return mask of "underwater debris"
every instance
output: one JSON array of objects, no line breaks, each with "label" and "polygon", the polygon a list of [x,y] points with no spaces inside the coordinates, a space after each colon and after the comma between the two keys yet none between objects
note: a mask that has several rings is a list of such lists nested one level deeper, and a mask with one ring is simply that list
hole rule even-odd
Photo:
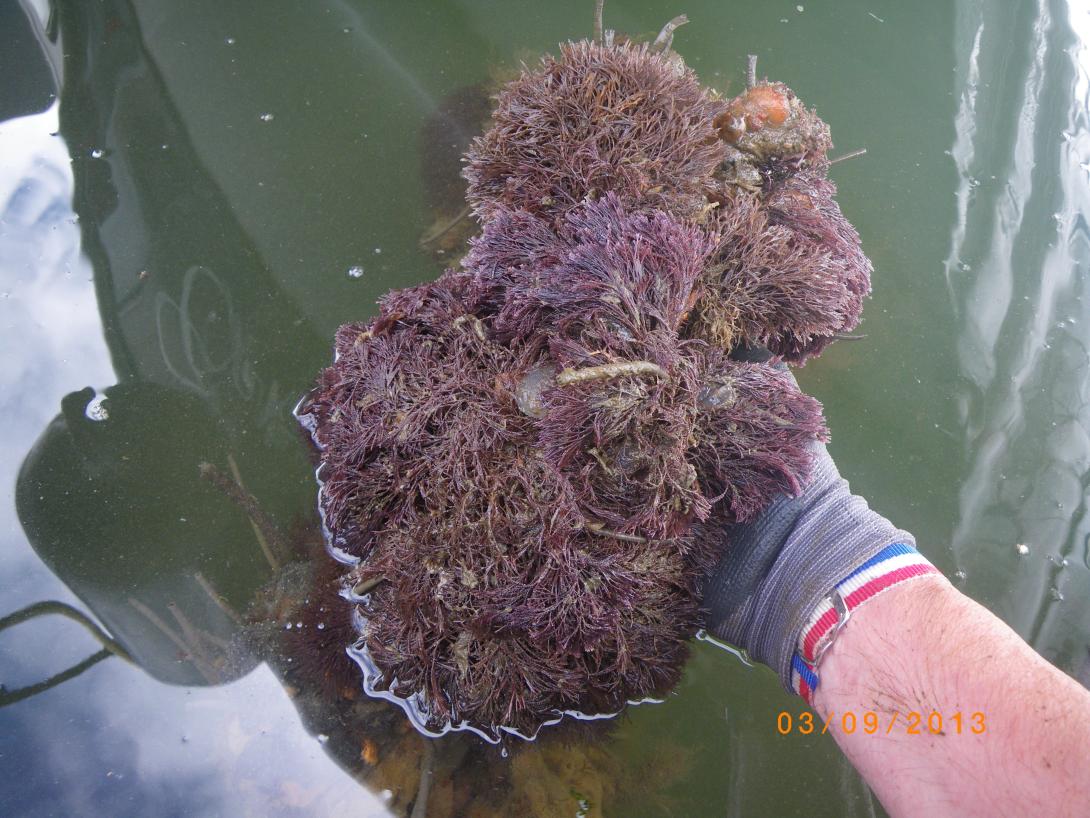
[{"label": "underwater debris", "polygon": [[[819,403],[802,393],[778,360],[802,362],[857,324],[872,270],[828,180],[829,128],[782,83],[757,82],[754,61],[746,91],[729,101],[704,88],[670,47],[677,17],[653,44],[635,44],[600,26],[595,40],[567,44],[500,91],[491,127],[466,153],[467,200],[482,226],[462,263],[432,282],[387,294],[374,321],[343,326],[335,336],[336,358],[299,410],[320,454],[320,505],[332,548],[357,561],[343,579],[343,594],[359,610],[357,651],[370,689],[390,694],[428,732],[470,728],[493,741],[502,729],[526,737],[565,714],[606,714],[668,689],[677,681],[691,635],[700,624],[699,581],[722,553],[724,525],[753,518],[776,494],[797,492],[807,479],[811,441],[826,437]],[[771,351],[770,362],[734,361],[731,352],[757,346]]]},{"label": "underwater debris", "polygon": [[438,107],[424,124],[420,137],[420,172],[426,208],[433,221],[419,240],[420,247],[430,252],[444,266],[456,260],[464,251],[466,242],[478,227],[465,200],[465,181],[462,177],[460,160],[474,138],[483,132],[491,113],[490,89],[493,83],[476,83],[457,89],[440,100]]}]

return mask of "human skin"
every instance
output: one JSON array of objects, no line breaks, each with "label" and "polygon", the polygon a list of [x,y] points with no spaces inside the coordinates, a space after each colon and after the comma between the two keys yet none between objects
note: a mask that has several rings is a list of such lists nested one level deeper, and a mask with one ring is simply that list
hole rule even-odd
[{"label": "human skin", "polygon": [[[821,685],[814,695],[814,709],[891,816],[1084,816],[1090,814],[1090,692],[1041,657],[997,616],[956,590],[943,576],[931,575],[897,585],[858,608],[824,657],[820,667]],[[910,734],[910,713],[919,713],[918,733]],[[927,726],[932,711],[941,715],[942,725],[932,716],[933,733]],[[959,730],[953,714],[962,713]]]}]

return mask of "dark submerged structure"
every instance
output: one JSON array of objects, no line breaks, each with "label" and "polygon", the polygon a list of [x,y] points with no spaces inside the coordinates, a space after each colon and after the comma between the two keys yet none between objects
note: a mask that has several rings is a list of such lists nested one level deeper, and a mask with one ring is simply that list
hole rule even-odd
[{"label": "dark submerged structure", "polygon": [[[473,143],[466,158],[467,199],[482,228],[461,264],[433,282],[387,294],[375,319],[338,330],[335,360],[299,411],[320,452],[320,503],[332,547],[348,561],[341,595],[358,610],[356,653],[374,685],[393,697],[427,730],[470,728],[493,740],[501,729],[527,736],[566,713],[603,714],[669,689],[678,679],[689,639],[700,625],[699,580],[723,551],[725,525],[750,519],[777,493],[797,491],[807,477],[809,442],[826,435],[819,407],[776,362],[801,362],[857,323],[871,268],[827,181],[829,128],[781,83],[757,82],[752,59],[746,91],[730,101],[703,87],[669,45],[679,17],[651,44],[630,43],[601,28],[593,40],[567,44],[501,90],[490,129]],[[733,360],[731,351],[760,347],[773,353],[763,364]]]}]

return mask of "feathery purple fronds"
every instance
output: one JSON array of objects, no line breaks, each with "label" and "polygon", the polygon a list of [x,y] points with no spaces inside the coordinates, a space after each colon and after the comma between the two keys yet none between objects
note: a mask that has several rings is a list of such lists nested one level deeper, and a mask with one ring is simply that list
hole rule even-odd
[{"label": "feathery purple fronds", "polygon": [[321,456],[322,508],[332,543],[360,560],[345,581],[360,589],[366,650],[391,692],[423,701],[432,727],[464,722],[487,731],[503,726],[530,732],[565,709],[602,713],[673,686],[699,621],[699,580],[722,554],[725,525],[754,518],[776,494],[797,492],[808,476],[811,443],[826,436],[820,407],[780,368],[729,359],[732,348],[761,345],[787,360],[804,361],[857,321],[870,284],[870,264],[836,203],[828,172],[829,128],[782,83],[756,82],[730,102],[703,88],[675,53],[603,37],[606,42],[572,42],[502,89],[490,128],[467,154],[468,199],[483,227],[460,266],[431,283],[388,293],[375,320],[338,330],[335,363],[323,372],[308,407]]},{"label": "feathery purple fronds", "polygon": [[691,219],[705,210],[711,177],[724,156],[724,145],[716,138],[713,121],[724,105],[700,85],[695,75],[669,54],[655,53],[650,46],[625,43],[611,46],[584,41],[561,45],[559,58],[546,57],[535,70],[527,70],[498,96],[491,129],[476,141],[467,154],[468,201],[484,221],[505,207],[554,218],[583,201],[613,191],[626,206],[653,206]]}]

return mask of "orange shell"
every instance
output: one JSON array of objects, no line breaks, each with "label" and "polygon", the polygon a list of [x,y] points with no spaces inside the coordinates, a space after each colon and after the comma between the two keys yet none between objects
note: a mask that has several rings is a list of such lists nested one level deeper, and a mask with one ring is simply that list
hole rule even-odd
[{"label": "orange shell", "polygon": [[735,142],[746,132],[756,131],[766,126],[780,126],[786,121],[790,113],[790,100],[785,92],[773,84],[756,85],[731,101],[725,111],[717,117],[713,124],[719,131],[721,138],[728,142]]},{"label": "orange shell", "polygon": [[367,765],[374,766],[378,761],[378,748],[374,741],[370,739],[364,739],[361,748],[360,757]]}]

